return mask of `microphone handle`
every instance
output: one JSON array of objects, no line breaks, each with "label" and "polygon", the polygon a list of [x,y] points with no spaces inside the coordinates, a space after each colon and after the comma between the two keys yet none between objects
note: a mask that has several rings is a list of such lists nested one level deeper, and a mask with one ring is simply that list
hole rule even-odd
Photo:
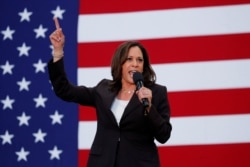
[{"label": "microphone handle", "polygon": [[145,108],[149,107],[149,102],[147,98],[143,98],[142,101],[143,105]]},{"label": "microphone handle", "polygon": [[[143,98],[142,101],[143,105],[145,108],[149,106],[149,102],[147,98]],[[144,85],[142,81],[138,81],[137,84],[137,89],[138,91],[141,87],[145,86]]]}]

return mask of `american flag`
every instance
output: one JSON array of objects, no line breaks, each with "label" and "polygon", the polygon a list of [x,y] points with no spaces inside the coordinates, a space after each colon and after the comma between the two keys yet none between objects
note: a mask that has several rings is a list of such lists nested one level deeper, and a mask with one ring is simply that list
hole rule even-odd
[{"label": "american flag", "polygon": [[0,119],[0,166],[86,166],[89,150],[95,134],[96,122],[96,117],[94,109],[63,102],[55,97],[48,79],[46,62],[51,58],[51,47],[49,43],[48,36],[54,29],[52,18],[57,15],[66,37],[65,56],[65,66],[69,79],[74,83],[79,85],[94,86],[101,78],[110,78],[110,61],[116,47],[122,42],[128,40],[139,40],[148,50],[153,67],[157,75],[157,82],[168,87],[171,110],[173,130],[170,140],[165,144],[158,144],[162,167],[199,166],[225,166],[229,167],[240,166],[250,166],[250,75],[250,0],[171,1],[167,0],[144,1],[126,0],[108,0],[104,1],[90,0],[75,2],[48,1],[34,2],[29,0],[14,2],[5,0],[1,1],[0,30],[2,39],[0,43],[0,67],[2,71],[0,85],[0,98],[1,102]]}]

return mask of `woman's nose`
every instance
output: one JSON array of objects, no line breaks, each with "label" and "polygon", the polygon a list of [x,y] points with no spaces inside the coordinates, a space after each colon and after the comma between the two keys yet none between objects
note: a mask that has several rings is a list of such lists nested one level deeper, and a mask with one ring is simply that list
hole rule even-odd
[{"label": "woman's nose", "polygon": [[138,62],[135,58],[132,62],[133,67],[134,66],[138,66]]}]

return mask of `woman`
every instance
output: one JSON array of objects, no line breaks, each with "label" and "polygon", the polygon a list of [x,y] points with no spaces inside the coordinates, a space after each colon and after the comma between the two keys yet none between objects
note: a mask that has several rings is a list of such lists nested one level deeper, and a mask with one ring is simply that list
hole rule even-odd
[{"label": "woman", "polygon": [[[164,143],[169,139],[172,128],[170,122],[170,109],[167,97],[167,92],[166,87],[155,83],[156,76],[150,64],[148,55],[144,47],[139,42],[125,42],[118,47],[112,59],[111,70],[113,80],[103,79],[97,85],[91,88],[83,86],[75,86],[70,83],[67,78],[64,70],[63,53],[63,48],[65,40],[64,35],[60,27],[57,19],[55,19],[56,30],[50,36],[50,40],[54,48],[53,59],[48,63],[50,79],[54,88],[56,95],[65,101],[74,102],[83,105],[92,106],[96,108],[97,120],[97,131],[91,148],[87,165],[89,167],[160,167],[158,151],[154,142],[155,138],[159,143]],[[137,90],[133,78],[135,72],[142,73],[144,81],[144,86]],[[142,103],[142,99],[147,99],[149,104],[146,108]]]}]

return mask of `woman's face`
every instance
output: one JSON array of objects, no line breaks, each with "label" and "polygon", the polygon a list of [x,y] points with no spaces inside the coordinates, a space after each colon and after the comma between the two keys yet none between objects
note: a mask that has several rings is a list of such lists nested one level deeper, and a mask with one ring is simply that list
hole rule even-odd
[{"label": "woman's face", "polygon": [[143,70],[144,62],[143,55],[141,49],[137,46],[133,46],[135,47],[131,47],[129,50],[127,58],[125,62],[122,66],[122,84],[134,84],[133,77],[133,73],[136,72],[141,72],[142,74]]}]

